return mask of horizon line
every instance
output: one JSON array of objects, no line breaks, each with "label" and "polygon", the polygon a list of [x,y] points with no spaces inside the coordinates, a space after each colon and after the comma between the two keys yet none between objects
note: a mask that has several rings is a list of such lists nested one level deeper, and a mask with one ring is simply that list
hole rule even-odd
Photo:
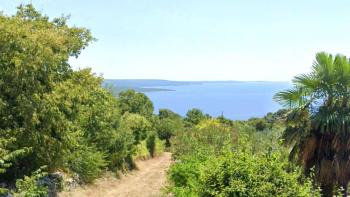
[{"label": "horizon line", "polygon": [[292,80],[281,81],[277,80],[276,81],[270,80],[272,81],[266,80],[178,80],[166,79],[148,78],[143,79],[141,78],[104,78],[104,80],[139,80],[144,80],[153,81],[157,80],[162,81],[182,82],[292,82]]}]

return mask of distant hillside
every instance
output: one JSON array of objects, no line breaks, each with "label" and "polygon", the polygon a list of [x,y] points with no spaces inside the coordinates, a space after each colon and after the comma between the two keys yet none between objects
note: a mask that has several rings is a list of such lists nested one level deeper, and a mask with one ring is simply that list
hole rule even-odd
[{"label": "distant hillside", "polygon": [[191,85],[207,83],[264,83],[268,84],[283,83],[287,83],[289,82],[284,82],[262,81],[236,81],[232,80],[220,81],[173,81],[169,80],[147,79],[105,79],[104,82],[104,86],[111,86],[116,90],[114,91],[118,92],[129,89],[133,89],[136,91],[143,92],[166,91],[175,91],[172,89],[168,87],[171,86],[176,86]]},{"label": "distant hillside", "polygon": [[162,86],[175,86],[184,85],[199,84],[203,82],[198,82],[178,81],[161,80],[151,79],[105,79],[104,84],[104,85],[108,86],[110,85],[114,87],[115,87],[116,91],[119,92],[128,89],[133,89],[137,91],[143,92],[162,91],[173,91],[172,89],[166,88],[162,88]]}]

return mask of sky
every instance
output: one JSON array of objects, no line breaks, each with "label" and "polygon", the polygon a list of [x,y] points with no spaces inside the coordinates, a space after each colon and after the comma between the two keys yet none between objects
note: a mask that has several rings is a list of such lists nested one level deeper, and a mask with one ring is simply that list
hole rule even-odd
[{"label": "sky", "polygon": [[70,63],[75,69],[89,67],[97,74],[101,74],[107,79],[158,79],[194,81],[199,80],[230,80],[253,81],[289,81],[296,75],[309,71],[316,53],[320,51],[324,51],[335,54],[339,53],[350,56],[350,0],[344,0],[195,0],[65,0],[0,0],[0,10],[9,15],[14,13],[18,5],[22,3],[31,3],[43,13],[51,17],[57,17],[63,14],[71,16],[69,24],[90,29],[93,35],[97,40],[88,46],[77,59],[70,59]]}]

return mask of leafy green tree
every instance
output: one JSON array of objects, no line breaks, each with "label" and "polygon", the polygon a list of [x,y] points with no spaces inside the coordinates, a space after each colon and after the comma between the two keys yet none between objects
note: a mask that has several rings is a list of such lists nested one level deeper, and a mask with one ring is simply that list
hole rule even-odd
[{"label": "leafy green tree", "polygon": [[74,130],[81,134],[84,139],[87,139],[89,144],[94,144],[100,151],[108,151],[109,147],[113,145],[117,134],[117,130],[119,126],[120,113],[119,113],[117,101],[112,94],[101,87],[102,82],[102,78],[94,76],[91,72],[91,69],[85,69],[73,72],[70,78],[56,86],[53,93],[49,97],[53,103],[52,105],[59,109],[72,124],[74,126]]},{"label": "leafy green tree", "polygon": [[189,123],[193,125],[195,125],[199,124],[202,120],[206,119],[206,117],[203,112],[200,109],[194,108],[190,110],[186,113],[186,116],[184,120]]},{"label": "leafy green tree", "polygon": [[159,119],[163,119],[167,118],[174,119],[180,118],[182,117],[178,114],[168,109],[159,109],[159,111],[158,115]]},{"label": "leafy green tree", "polygon": [[0,15],[0,44],[1,48],[0,63],[0,136],[11,137],[17,138],[9,151],[15,151],[28,147],[32,148],[32,154],[13,165],[8,173],[14,175],[21,170],[28,172],[41,166],[48,163],[47,160],[52,158],[53,166],[57,164],[59,159],[69,145],[69,134],[66,129],[68,125],[64,122],[64,118],[56,113],[46,113],[48,105],[44,98],[51,93],[57,83],[64,81],[71,75],[72,71],[68,61],[70,57],[77,57],[80,53],[93,39],[89,31],[85,28],[71,27],[67,25],[67,18],[63,17],[51,20],[34,9],[32,5],[23,5],[18,7],[17,13],[12,16]]},{"label": "leafy green tree", "polygon": [[151,101],[145,94],[137,92],[133,90],[127,90],[119,93],[118,99],[119,107],[121,114],[125,114],[127,112],[137,114],[139,114],[148,118],[152,116],[154,109],[153,104]]},{"label": "leafy green tree", "polygon": [[155,127],[157,131],[159,139],[164,140],[165,140],[165,144],[168,148],[170,145],[170,139],[178,132],[184,129],[183,121],[182,117],[178,114],[168,109],[160,109],[159,112],[158,119],[155,123]]},{"label": "leafy green tree", "polygon": [[[69,154],[74,154],[73,159],[77,159],[82,164],[87,163],[96,164],[101,163],[105,159],[110,168],[120,167],[125,158],[129,154],[129,150],[134,141],[131,133],[124,130],[119,129],[119,123],[120,115],[116,99],[112,94],[101,87],[102,82],[102,78],[94,76],[89,68],[73,72],[69,79],[57,85],[48,97],[50,105],[47,109],[54,110],[65,118],[65,122],[70,126],[68,131],[71,133],[71,146],[66,154],[70,158]],[[87,172],[87,170],[93,169],[93,167],[85,166],[79,173]],[[101,162],[90,162],[85,160],[98,158]],[[88,175],[87,182],[91,182],[96,176],[92,176]],[[87,150],[92,150],[90,157],[86,155]],[[94,175],[99,173],[91,172]],[[100,167],[96,167],[97,171]],[[73,170],[78,168],[74,167]],[[82,153],[80,155],[76,153]],[[104,165],[98,165],[102,167]]]},{"label": "leafy green tree", "polygon": [[333,192],[334,186],[338,185],[343,187],[346,192],[348,183],[350,179],[348,166],[350,155],[349,147],[350,133],[350,99],[349,89],[350,85],[350,63],[348,58],[342,55],[333,56],[324,52],[319,52],[316,56],[311,72],[295,77],[293,81],[294,85],[291,89],[279,93],[274,97],[279,102],[292,109],[287,118],[283,138],[286,144],[290,144],[292,147],[290,154],[291,158],[296,158],[303,165],[306,174],[309,174],[311,168],[315,168],[315,177],[316,183],[320,184],[324,196],[332,196]]},{"label": "leafy green tree", "polygon": [[158,124],[156,128],[160,140],[165,140],[165,144],[168,148],[171,144],[170,141],[171,137],[175,135],[182,130],[183,130],[183,123],[181,119],[176,119],[178,118],[173,119],[169,118],[163,118],[165,119],[160,119]]}]

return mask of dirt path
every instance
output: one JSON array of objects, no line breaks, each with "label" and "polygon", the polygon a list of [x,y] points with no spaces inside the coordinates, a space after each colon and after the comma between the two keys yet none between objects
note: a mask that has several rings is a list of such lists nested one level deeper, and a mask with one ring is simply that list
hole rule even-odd
[{"label": "dirt path", "polygon": [[124,176],[120,179],[115,178],[111,176],[108,176],[97,180],[95,183],[84,188],[78,188],[73,191],[69,192],[64,192],[59,195],[61,197],[157,197],[161,196],[161,188],[165,185],[166,181],[166,171],[170,165],[171,161],[171,153],[164,153],[163,155],[149,160],[136,162],[139,169],[132,172]]}]

